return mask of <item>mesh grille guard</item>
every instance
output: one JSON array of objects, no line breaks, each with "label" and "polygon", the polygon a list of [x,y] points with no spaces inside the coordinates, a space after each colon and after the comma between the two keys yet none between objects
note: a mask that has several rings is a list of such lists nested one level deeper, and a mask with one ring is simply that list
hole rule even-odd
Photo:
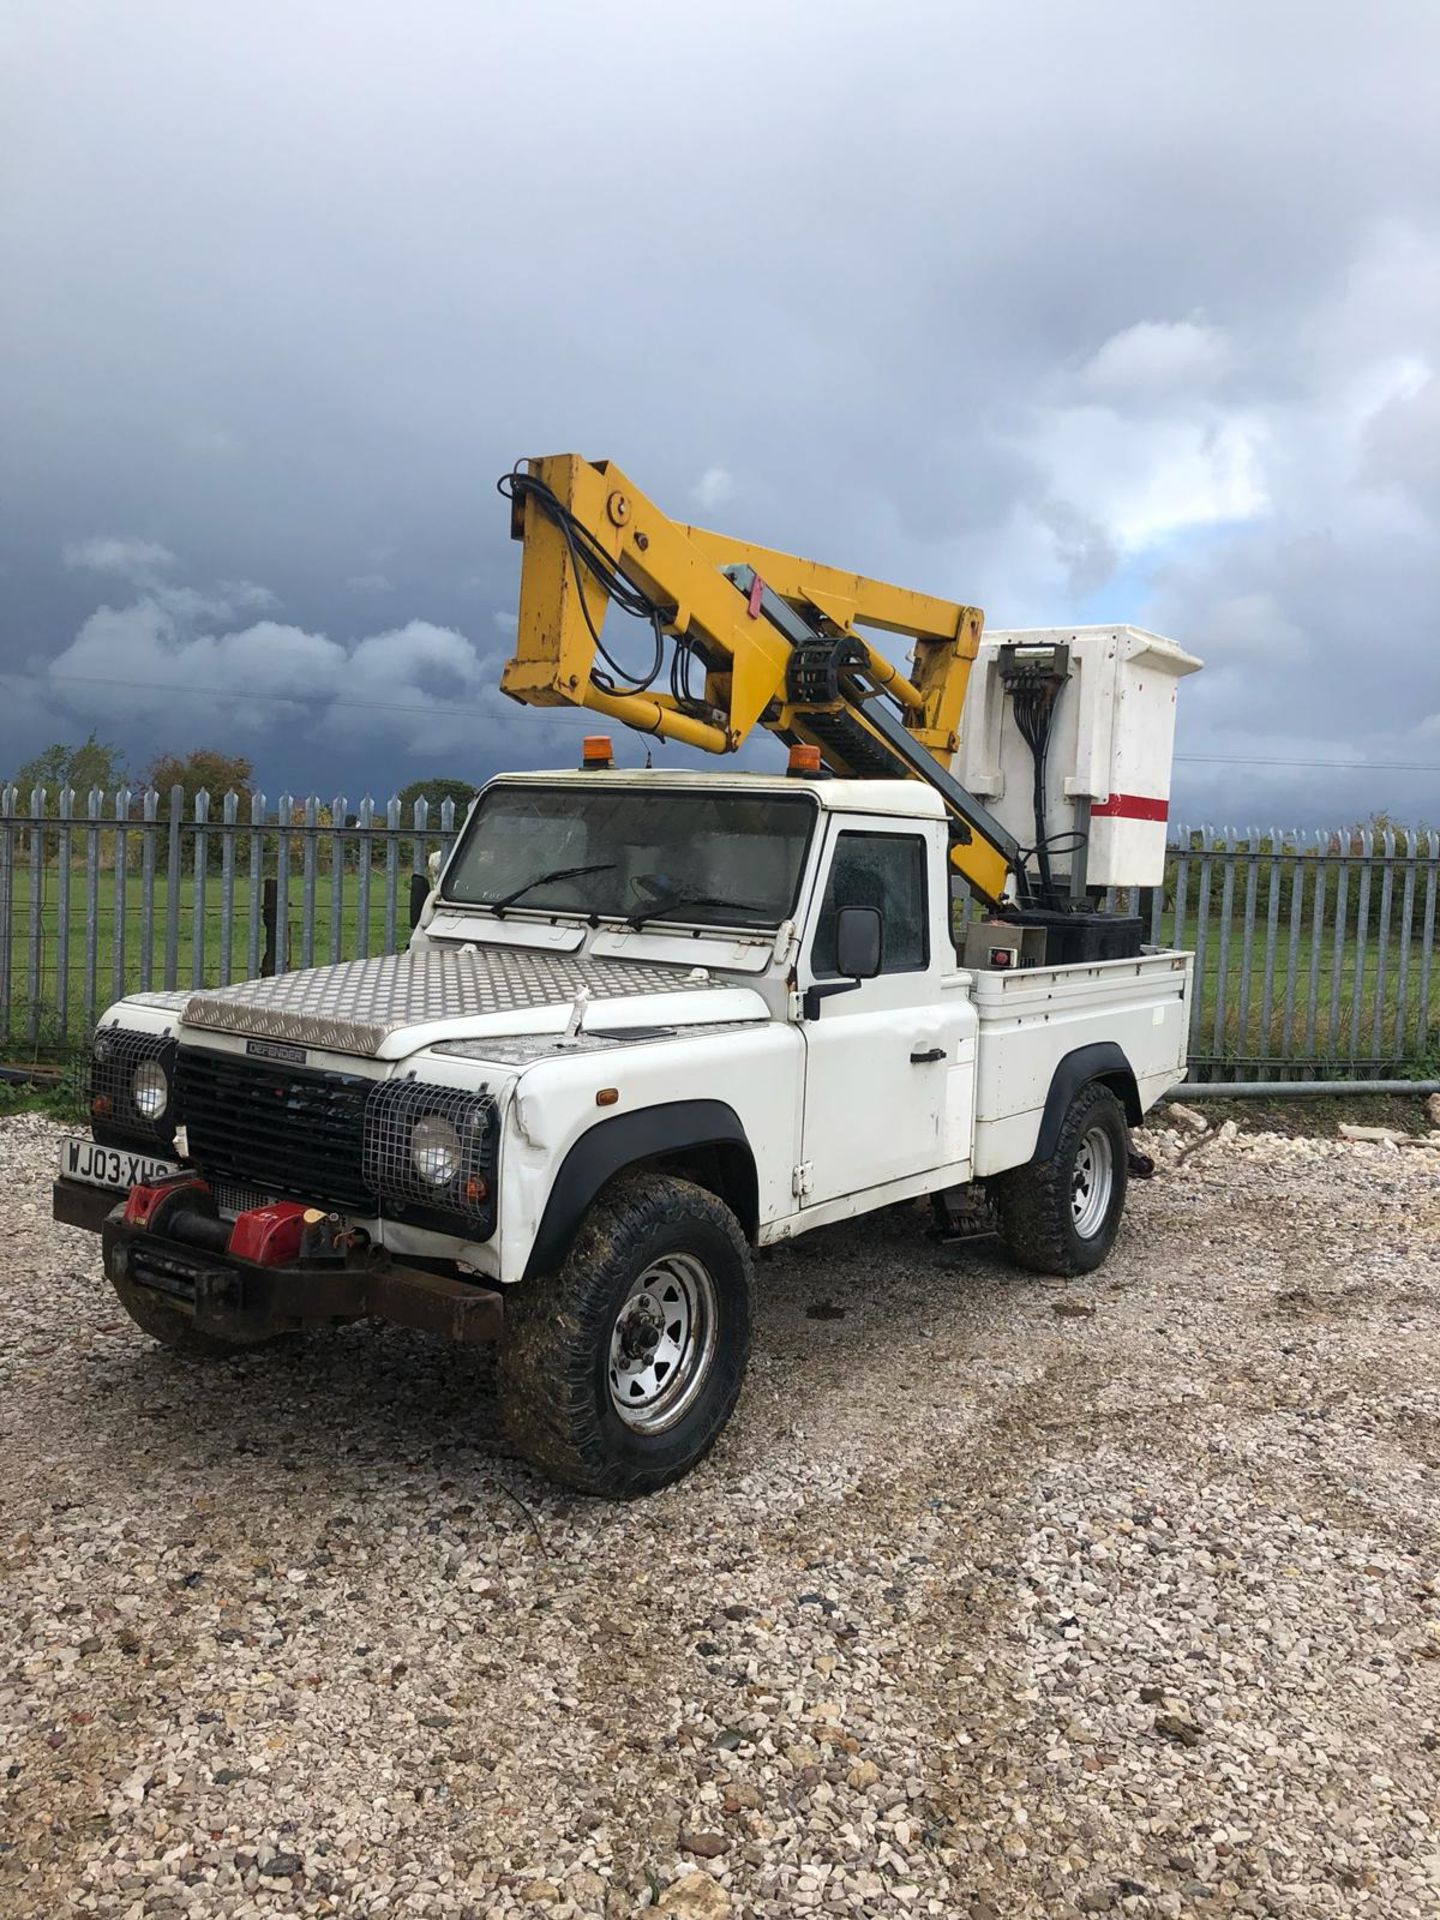
[{"label": "mesh grille guard", "polygon": [[[176,1043],[169,1035],[145,1033],[115,1025],[98,1028],[91,1043],[89,1105],[93,1136],[101,1145],[173,1149],[178,1106],[174,1092]],[[133,1078],[138,1067],[152,1060],[161,1066],[171,1090],[164,1111],[153,1121],[141,1113],[134,1102]]]},{"label": "mesh grille guard", "polygon": [[[367,1182],[384,1197],[386,1217],[450,1232],[460,1230],[477,1239],[487,1238],[494,1232],[496,1217],[495,1171],[498,1128],[498,1104],[488,1092],[472,1092],[406,1080],[389,1080],[374,1087],[365,1115],[364,1171]],[[439,1184],[421,1177],[412,1158],[412,1135],[417,1122],[430,1117],[453,1128],[460,1146],[456,1171]]]}]

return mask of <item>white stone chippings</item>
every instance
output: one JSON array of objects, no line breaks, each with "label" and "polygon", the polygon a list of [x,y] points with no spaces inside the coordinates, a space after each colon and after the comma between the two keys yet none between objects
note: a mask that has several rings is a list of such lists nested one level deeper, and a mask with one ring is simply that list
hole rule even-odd
[{"label": "white stone chippings", "polygon": [[1067,1284],[1016,1274],[987,1249],[936,1246],[917,1208],[829,1230],[761,1259],[751,1381],[732,1429],[692,1479],[643,1503],[613,1507],[560,1495],[498,1452],[488,1357],[364,1327],[201,1367],[162,1352],[131,1327],[100,1277],[96,1242],[48,1219],[55,1127],[26,1116],[0,1123],[7,1257],[0,1321],[0,1916],[395,1916],[938,1915],[950,1920],[1061,1920],[1068,1914],[1429,1917],[1440,1904],[1440,1500],[1440,1210],[1432,1157],[1387,1144],[1236,1135],[1146,1134],[1161,1171],[1133,1189],[1130,1222],[1102,1272]]}]

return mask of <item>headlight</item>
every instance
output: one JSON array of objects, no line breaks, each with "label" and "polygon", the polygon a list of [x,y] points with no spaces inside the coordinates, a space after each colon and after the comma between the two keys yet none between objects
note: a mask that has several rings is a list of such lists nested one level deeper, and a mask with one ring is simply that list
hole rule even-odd
[{"label": "headlight", "polygon": [[462,1154],[461,1140],[455,1127],[441,1116],[430,1114],[418,1119],[411,1133],[410,1154],[413,1167],[422,1180],[435,1187],[448,1186],[460,1169]]},{"label": "headlight", "polygon": [[170,1091],[168,1079],[160,1061],[153,1058],[142,1062],[135,1069],[131,1079],[131,1096],[136,1110],[142,1118],[153,1123],[163,1116],[169,1103]]}]

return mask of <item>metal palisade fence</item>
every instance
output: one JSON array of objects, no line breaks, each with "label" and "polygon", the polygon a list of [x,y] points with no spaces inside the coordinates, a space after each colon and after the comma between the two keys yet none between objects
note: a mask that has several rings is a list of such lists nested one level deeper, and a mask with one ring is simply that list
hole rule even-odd
[{"label": "metal palisade fence", "polygon": [[[0,1035],[11,1057],[68,1046],[83,1037],[105,1006],[126,991],[194,987],[398,949],[409,937],[412,876],[425,876],[430,853],[448,850],[461,823],[453,804],[359,801],[227,794],[219,805],[173,791],[20,792],[0,789]],[[1415,1077],[1436,1072],[1440,1046],[1440,984],[1434,965],[1440,832],[1354,829],[1225,831],[1173,829],[1163,887],[1111,896],[1109,904],[1141,913],[1151,943],[1194,949],[1196,983],[1189,1014],[1193,1078],[1222,1080]]]},{"label": "metal palisade fence", "polygon": [[1163,887],[1109,899],[1142,914],[1150,943],[1194,950],[1196,975],[1190,1010],[1191,1079],[1232,1081],[1416,1078],[1434,1074],[1440,1050],[1440,1012],[1434,968],[1440,831],[1395,829],[1242,830],[1172,828]]},{"label": "metal palisade fence", "polygon": [[461,824],[454,803],[361,800],[352,812],[346,799],[228,793],[216,807],[203,792],[188,803],[183,791],[19,791],[0,789],[0,1035],[9,1048],[62,1048],[87,1033],[99,1012],[126,991],[198,987],[394,950],[409,939],[412,876],[425,876],[430,853],[448,851]]}]

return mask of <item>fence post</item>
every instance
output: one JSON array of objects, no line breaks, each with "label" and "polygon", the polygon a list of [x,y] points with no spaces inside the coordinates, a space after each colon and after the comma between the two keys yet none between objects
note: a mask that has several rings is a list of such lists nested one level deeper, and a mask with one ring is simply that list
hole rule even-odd
[{"label": "fence post", "polygon": [[195,795],[193,816],[195,824],[193,860],[192,938],[191,985],[198,990],[205,986],[204,967],[205,927],[208,869],[208,841],[209,795],[207,790],[201,789]]},{"label": "fence post", "polygon": [[357,932],[356,957],[367,958],[370,951],[370,924],[374,805],[371,797],[367,794],[360,802],[358,813],[359,836],[358,840],[359,856],[357,882]]},{"label": "fence post", "polygon": [[277,834],[276,917],[272,936],[273,972],[288,971],[290,946],[289,931],[290,830],[292,824],[293,798],[288,792],[280,795],[277,804]]},{"label": "fence post", "polygon": [[427,862],[425,846],[425,837],[428,831],[429,815],[429,803],[423,795],[414,800],[412,811],[413,831],[411,873],[423,875],[427,873]]},{"label": "fence post", "polygon": [[1328,885],[1329,834],[1316,830],[1316,853],[1311,918],[1310,964],[1307,991],[1304,1049],[1306,1055],[1313,1055],[1317,1043],[1319,994],[1326,894]]},{"label": "fence post", "polygon": [[47,789],[37,786],[32,789],[28,891],[29,910],[27,976],[27,1032],[32,1046],[38,1043],[39,1036],[43,919],[43,823],[43,818]]},{"label": "fence post", "polygon": [[11,1033],[12,1013],[12,945],[14,925],[13,891],[14,879],[15,829],[13,823],[17,797],[16,789],[8,783],[0,791],[0,821],[3,825],[3,848],[0,852],[0,1035],[8,1042]]},{"label": "fence post", "polygon": [[1248,1058],[1253,1050],[1250,1045],[1251,988],[1254,959],[1254,941],[1258,884],[1259,854],[1261,835],[1258,827],[1247,828],[1247,852],[1245,878],[1245,895],[1239,988],[1236,1015],[1236,1054],[1240,1059]]},{"label": "fence post", "polygon": [[100,821],[103,810],[103,793],[97,788],[91,788],[87,799],[86,852],[86,886],[84,991],[84,1012],[86,1029],[93,1028],[97,1014],[98,938],[99,921],[98,880]]},{"label": "fence post", "polygon": [[1429,1053],[1431,966],[1436,929],[1437,872],[1440,868],[1440,832],[1426,832],[1426,882],[1422,929],[1421,958],[1418,991],[1419,1006],[1416,1055],[1423,1058]]},{"label": "fence post", "polygon": [[384,939],[386,953],[395,951],[397,938],[397,905],[399,844],[398,833],[400,822],[401,804],[398,797],[392,797],[387,805],[385,886],[384,893]]},{"label": "fence post", "polygon": [[1214,832],[1203,828],[1199,835],[1200,844],[1197,854],[1199,869],[1196,936],[1194,966],[1195,989],[1190,1022],[1189,1050],[1192,1055],[1199,1052],[1206,982],[1205,970],[1209,940],[1209,917],[1214,859]]},{"label": "fence post", "polygon": [[1405,857],[1397,967],[1395,1015],[1392,1034],[1393,1053],[1398,1062],[1404,1062],[1407,1050],[1409,1023],[1409,988],[1411,948],[1420,835],[1413,831],[1408,834],[1407,849]]},{"label": "fence post", "polygon": [[1268,892],[1266,899],[1265,945],[1262,967],[1262,989],[1257,1054],[1263,1058],[1272,1055],[1271,1031],[1279,926],[1280,891],[1284,842],[1281,830],[1272,825]]},{"label": "fence post", "polygon": [[252,979],[261,973],[261,920],[264,879],[263,870],[263,829],[265,813],[265,795],[257,789],[250,794],[249,886],[246,975]]},{"label": "fence post", "polygon": [[69,1011],[70,875],[71,834],[68,822],[71,818],[74,796],[73,789],[65,785],[57,794],[57,811],[60,824],[57,833],[57,951],[55,1005],[57,1033],[62,1043],[68,1036]]},{"label": "fence post", "polygon": [[1357,927],[1349,1026],[1349,1055],[1353,1064],[1360,1056],[1360,1033],[1369,929],[1369,909],[1372,880],[1372,859],[1374,848],[1374,836],[1368,829],[1360,833],[1362,859],[1357,909]]},{"label": "fence post", "polygon": [[128,822],[132,798],[130,788],[124,787],[116,793],[116,809],[117,825],[114,846],[113,876],[114,910],[112,917],[112,999],[119,1000],[126,991],[128,849]]},{"label": "fence post", "polygon": [[178,983],[178,938],[181,879],[181,830],[184,796],[183,788],[178,784],[171,787],[167,861],[166,933],[163,984],[166,990],[174,990]]},{"label": "fence post", "polygon": [[264,977],[273,977],[277,970],[278,932],[278,886],[275,877],[266,877],[263,881],[263,917],[265,940],[264,950],[259,962],[259,976]]},{"label": "fence post", "polygon": [[1228,972],[1234,896],[1236,830],[1226,829],[1223,837],[1227,844],[1222,850],[1228,856],[1223,861],[1222,891],[1215,988],[1212,1054],[1217,1061],[1225,1058],[1225,1027],[1229,987]]},{"label": "fence post", "polygon": [[301,967],[308,968],[314,964],[317,859],[318,851],[318,797],[311,794],[304,803],[304,827],[302,851],[302,896]]},{"label": "fence post", "polygon": [[153,981],[154,914],[155,910],[155,858],[159,796],[158,791],[151,787],[144,793],[142,801],[142,818],[146,829],[142,836],[140,945],[140,986],[142,991],[151,991]]},{"label": "fence post", "polygon": [[1371,1049],[1377,1074],[1383,1070],[1382,1048],[1385,993],[1389,973],[1388,958],[1393,891],[1394,866],[1396,842],[1394,833],[1387,829],[1382,836],[1381,894],[1377,935],[1375,1003],[1371,1028]]},{"label": "fence post", "polygon": [[1298,981],[1299,942],[1304,912],[1305,869],[1300,849],[1301,834],[1298,828],[1293,833],[1290,845],[1290,877],[1287,956],[1282,1023],[1283,1042],[1280,1051],[1284,1058],[1291,1058],[1296,1052],[1294,1024],[1296,1017],[1296,993]]},{"label": "fence post", "polygon": [[347,801],[345,795],[336,795],[332,797],[331,810],[332,831],[330,843],[331,899],[330,910],[329,959],[332,964],[343,959],[343,901],[345,856],[344,837],[347,815]]},{"label": "fence post", "polygon": [[1190,830],[1183,827],[1176,832],[1177,854],[1175,874],[1172,924],[1171,947],[1178,950],[1183,948],[1187,904]]},{"label": "fence post", "polygon": [[222,986],[230,983],[232,977],[235,855],[239,796],[233,789],[223,795],[222,806],[221,880],[221,913],[219,982]]}]

